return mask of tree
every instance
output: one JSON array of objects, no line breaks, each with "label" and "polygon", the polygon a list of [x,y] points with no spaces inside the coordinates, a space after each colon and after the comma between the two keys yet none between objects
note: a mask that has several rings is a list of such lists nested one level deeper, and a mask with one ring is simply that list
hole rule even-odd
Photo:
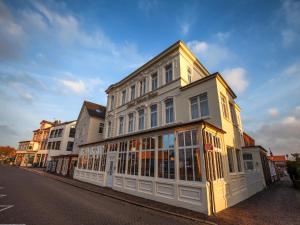
[{"label": "tree", "polygon": [[8,146],[0,146],[0,161],[5,162],[3,163],[8,163],[12,161],[13,161],[14,157],[15,159],[16,153],[16,149],[12,147]]}]

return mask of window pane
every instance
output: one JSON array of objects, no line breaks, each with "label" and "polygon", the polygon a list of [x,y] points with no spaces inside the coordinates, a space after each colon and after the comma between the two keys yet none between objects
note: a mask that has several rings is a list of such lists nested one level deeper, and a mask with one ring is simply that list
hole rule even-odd
[{"label": "window pane", "polygon": [[185,134],[185,146],[191,146],[191,132],[190,131],[186,131]]},{"label": "window pane", "polygon": [[158,177],[162,178],[163,176],[162,172],[164,164],[163,157],[163,151],[161,150],[162,151],[158,151]]},{"label": "window pane", "polygon": [[175,134],[171,133],[169,135],[169,148],[174,148],[174,135]]},{"label": "window pane", "polygon": [[183,149],[179,149],[179,166],[180,180],[186,180],[185,173],[185,152],[184,154],[185,150]]},{"label": "window pane", "polygon": [[186,150],[186,168],[187,176],[187,180],[193,180],[193,165],[192,150],[193,149],[189,148],[187,149]]},{"label": "window pane", "polygon": [[178,143],[179,147],[185,146],[184,145],[184,139],[183,132],[179,132],[181,133],[178,133]]},{"label": "window pane", "polygon": [[193,149],[194,165],[195,181],[200,181],[202,180],[201,173],[200,154],[200,150],[199,148],[195,148]]},{"label": "window pane", "polygon": [[169,150],[169,178],[171,179],[175,179],[175,155],[174,150]]},{"label": "window pane", "polygon": [[198,104],[198,97],[194,97],[192,98],[191,99],[191,113],[192,119],[198,118],[199,116],[199,112],[198,107],[199,109]]}]

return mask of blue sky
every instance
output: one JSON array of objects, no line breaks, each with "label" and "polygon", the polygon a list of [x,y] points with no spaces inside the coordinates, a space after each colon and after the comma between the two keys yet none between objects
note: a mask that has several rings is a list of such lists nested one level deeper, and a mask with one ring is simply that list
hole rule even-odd
[{"label": "blue sky", "polygon": [[59,119],[63,121],[76,119],[84,99],[106,105],[105,89],[111,84],[119,80],[179,39],[183,40],[198,57],[211,73],[220,71],[238,95],[237,101],[241,108],[244,130],[254,136],[258,143],[276,153],[299,152],[300,140],[300,2],[295,0],[271,1],[160,1],[153,0],[123,1],[0,1],[0,145],[10,145],[17,146],[17,141],[31,138],[32,132],[42,119],[52,120]]}]

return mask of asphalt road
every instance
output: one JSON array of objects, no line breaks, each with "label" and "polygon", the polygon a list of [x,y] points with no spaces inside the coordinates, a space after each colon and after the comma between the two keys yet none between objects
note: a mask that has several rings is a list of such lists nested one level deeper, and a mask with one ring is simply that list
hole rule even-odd
[{"label": "asphalt road", "polygon": [[138,225],[155,224],[166,224],[175,225],[184,224],[193,225],[198,223],[133,205],[121,201],[83,190],[55,180],[13,167],[5,166],[0,166],[0,224],[17,224],[40,225],[80,225],[95,224],[100,225],[105,224],[109,225],[130,224]]}]

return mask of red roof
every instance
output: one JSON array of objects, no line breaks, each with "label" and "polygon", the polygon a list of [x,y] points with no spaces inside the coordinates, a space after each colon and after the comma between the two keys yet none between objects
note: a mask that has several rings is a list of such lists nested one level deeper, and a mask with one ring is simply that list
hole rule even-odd
[{"label": "red roof", "polygon": [[279,162],[285,162],[286,160],[285,155],[279,155],[275,156],[268,156],[268,159],[272,161]]}]

